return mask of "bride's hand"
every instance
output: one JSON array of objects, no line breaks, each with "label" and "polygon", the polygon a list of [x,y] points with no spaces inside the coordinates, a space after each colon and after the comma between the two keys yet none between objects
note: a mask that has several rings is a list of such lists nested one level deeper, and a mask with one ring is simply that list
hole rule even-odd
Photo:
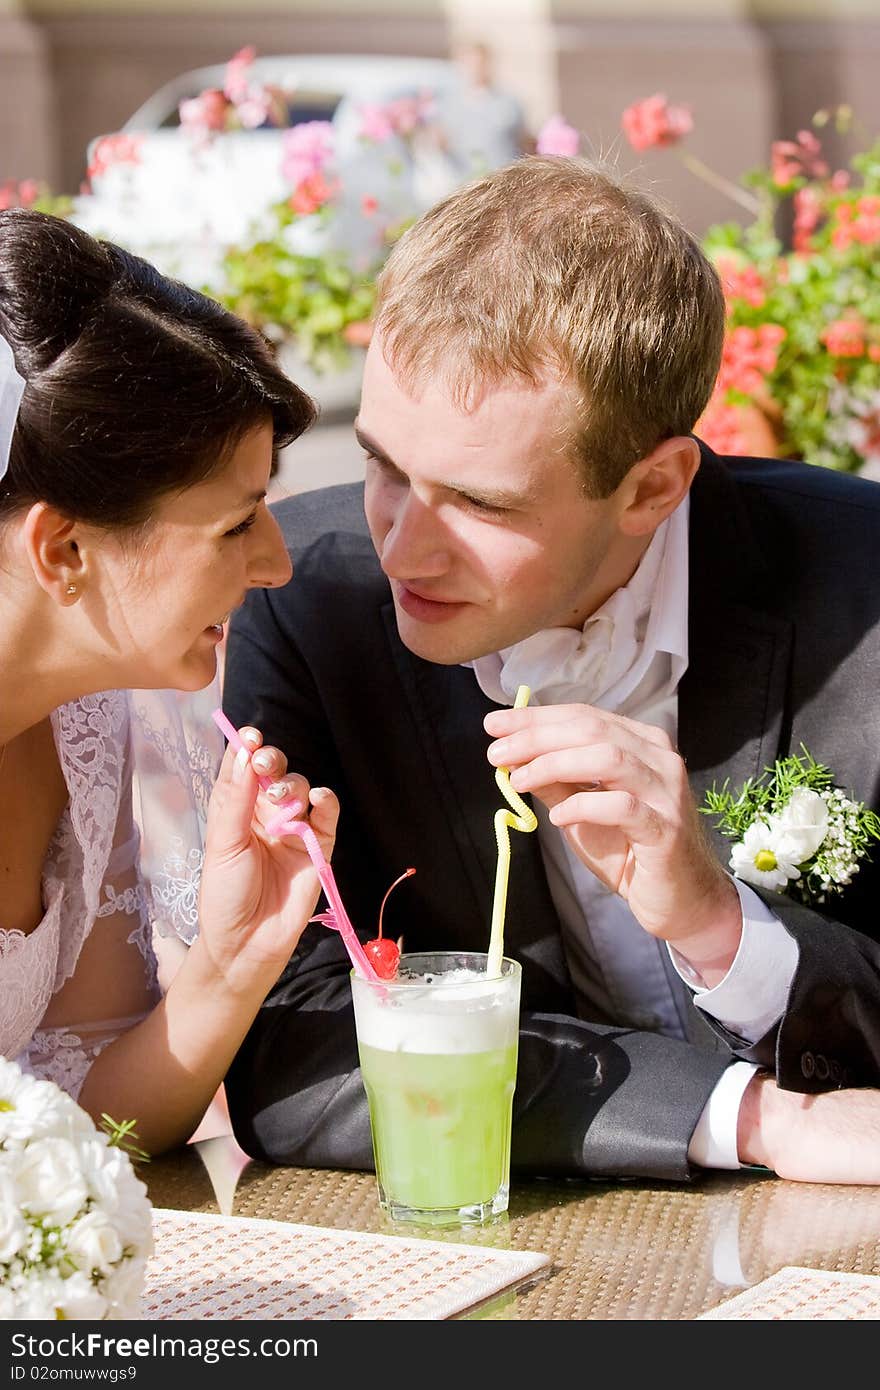
[{"label": "bride's hand", "polygon": [[[310,788],[304,777],[286,774],[286,758],[277,748],[263,747],[261,734],[247,726],[240,731],[248,752],[238,753],[227,747],[210,801],[199,900],[199,942],[227,987],[248,992],[256,982],[268,988],[289,959],[317,902],[320,885],[302,838],[296,834],[275,838],[265,829],[281,808],[300,802],[297,819],[308,821],[328,861],[333,847],[339,810],[337,798],[328,788]],[[260,791],[258,777],[273,776],[272,796]],[[253,767],[253,754],[259,752],[257,768]]]}]

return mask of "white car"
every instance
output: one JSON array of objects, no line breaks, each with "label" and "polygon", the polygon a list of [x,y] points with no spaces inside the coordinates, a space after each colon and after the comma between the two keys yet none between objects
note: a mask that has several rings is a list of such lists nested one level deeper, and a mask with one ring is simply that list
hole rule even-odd
[{"label": "white car", "polygon": [[[161,88],[130,116],[118,132],[91,140],[88,152],[90,190],[75,200],[72,220],[94,235],[109,239],[149,259],[163,272],[209,292],[224,290],[223,254],[229,246],[246,246],[279,230],[271,208],[291,195],[291,186],[282,169],[286,132],[292,127],[316,120],[332,124],[334,155],[329,173],[339,186],[332,219],[301,217],[282,234],[294,250],[310,254],[342,249],[358,268],[368,269],[382,243],[382,226],[393,226],[422,211],[458,181],[436,145],[396,137],[373,144],[361,137],[364,108],[383,107],[397,99],[449,94],[462,79],[452,62],[422,58],[346,55],[295,55],[256,58],[247,69],[248,80],[284,90],[288,127],[240,129],[201,142],[180,125],[179,105],[210,89],[223,90],[227,64],[187,71]],[[278,349],[287,371],[328,410],[352,411],[358,398],[363,353],[354,350],[348,366],[331,373],[314,370],[291,341],[282,341]],[[363,199],[377,200],[382,218],[371,221],[363,213]]]},{"label": "white car", "polygon": [[[158,90],[113,135],[95,137],[89,144],[90,191],[76,200],[73,220],[96,235],[105,236],[154,260],[164,271],[196,284],[210,284],[223,248],[259,237],[263,212],[292,191],[281,170],[285,128],[240,129],[199,145],[180,124],[179,105],[207,89],[223,89],[225,64],[186,72]],[[256,58],[248,71],[254,81],[282,88],[287,98],[288,128],[309,121],[331,121],[334,134],[334,171],[352,208],[365,196],[388,199],[403,217],[428,206],[453,184],[441,153],[426,147],[414,159],[412,145],[367,143],[360,137],[363,107],[384,105],[396,99],[448,92],[461,78],[449,61],[396,56],[302,55]],[[356,252],[354,220],[343,214],[335,220],[346,249]],[[327,234],[314,227],[306,233],[325,247]]]}]

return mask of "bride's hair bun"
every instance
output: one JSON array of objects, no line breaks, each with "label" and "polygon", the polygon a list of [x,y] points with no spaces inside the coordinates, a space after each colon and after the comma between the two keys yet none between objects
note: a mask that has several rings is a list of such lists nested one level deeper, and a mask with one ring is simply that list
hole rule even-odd
[{"label": "bride's hair bun", "polygon": [[31,210],[0,211],[0,330],[9,342],[26,385],[11,446],[9,470],[0,484],[0,515],[42,499],[70,517],[112,528],[139,525],[149,516],[160,496],[200,482],[222,467],[240,438],[255,426],[272,421],[276,449],[298,437],[315,419],[315,405],[278,367],[272,349],[258,333],[213,300],[162,274],[146,261],[108,242],[100,242],[66,221]]}]

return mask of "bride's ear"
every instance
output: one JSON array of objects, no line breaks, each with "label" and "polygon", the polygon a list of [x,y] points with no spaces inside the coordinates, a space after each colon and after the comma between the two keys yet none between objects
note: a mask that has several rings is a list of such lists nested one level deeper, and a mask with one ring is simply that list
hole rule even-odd
[{"label": "bride's ear", "polygon": [[676,509],[688,492],[700,464],[700,447],[692,436],[678,436],[663,442],[631,468],[621,486],[625,491],[624,505],[619,524],[625,533],[632,536],[649,535]]},{"label": "bride's ear", "polygon": [[78,543],[78,524],[45,502],[36,502],[30,507],[23,520],[21,535],[26,555],[37,583],[54,601],[66,606],[76,602],[82,591],[85,577],[85,562]]}]

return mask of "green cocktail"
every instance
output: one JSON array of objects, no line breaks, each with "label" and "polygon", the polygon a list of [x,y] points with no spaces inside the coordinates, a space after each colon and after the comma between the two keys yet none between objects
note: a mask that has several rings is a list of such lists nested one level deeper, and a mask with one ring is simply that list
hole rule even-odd
[{"label": "green cocktail", "polygon": [[520,966],[504,959],[500,978],[486,978],[484,953],[440,953],[403,955],[397,979],[376,985],[352,975],[352,985],[361,1069],[368,1100],[380,1205],[395,1219],[434,1224],[483,1221],[508,1209],[512,1101],[516,1077],[520,982]]}]

